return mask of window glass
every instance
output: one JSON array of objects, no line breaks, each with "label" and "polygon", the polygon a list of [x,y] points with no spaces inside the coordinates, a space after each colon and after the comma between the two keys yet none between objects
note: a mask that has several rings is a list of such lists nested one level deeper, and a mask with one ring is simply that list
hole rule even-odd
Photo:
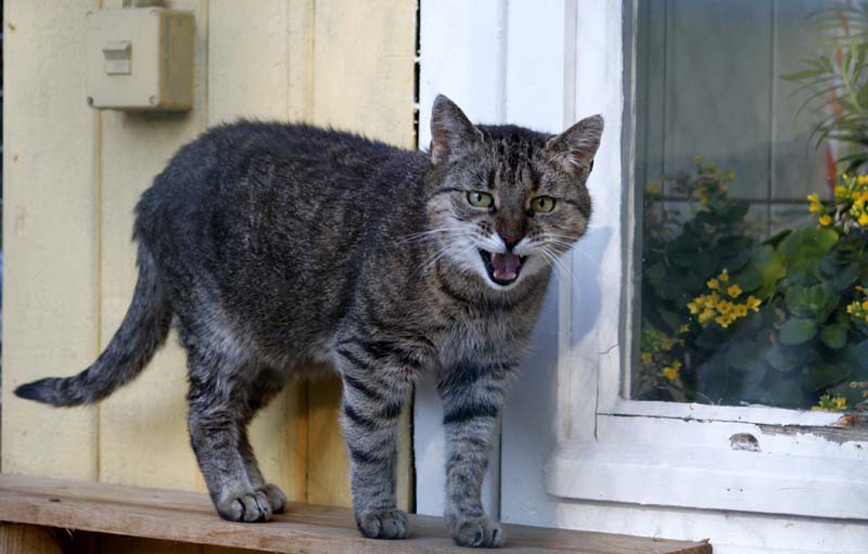
[{"label": "window glass", "polygon": [[799,409],[864,410],[868,371],[868,160],[868,12],[860,5],[824,0],[639,0],[636,26],[636,185],[642,190],[641,223],[642,274],[639,306],[641,326],[629,387],[633,399],[735,405],[759,404]]}]

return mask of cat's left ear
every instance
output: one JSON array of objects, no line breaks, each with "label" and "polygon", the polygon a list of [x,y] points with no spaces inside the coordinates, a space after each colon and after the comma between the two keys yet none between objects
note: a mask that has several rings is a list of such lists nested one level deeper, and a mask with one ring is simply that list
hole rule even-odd
[{"label": "cat's left ear", "polygon": [[546,143],[545,150],[569,172],[579,177],[587,175],[593,164],[594,157],[599,147],[604,125],[604,121],[601,115],[595,115],[581,120],[559,135],[552,138]]}]

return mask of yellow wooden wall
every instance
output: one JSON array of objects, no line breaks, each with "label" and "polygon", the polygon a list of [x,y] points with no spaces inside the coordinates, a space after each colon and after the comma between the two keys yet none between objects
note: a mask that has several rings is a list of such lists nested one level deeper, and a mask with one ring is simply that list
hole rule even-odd
[{"label": "yellow wooden wall", "polygon": [[[96,407],[57,410],[13,397],[15,386],[43,376],[74,374],[89,364],[109,340],[126,311],[135,281],[134,248],[130,241],[133,205],[176,149],[213,124],[242,117],[303,121],[357,131],[407,148],[414,147],[413,100],[416,1],[412,0],[171,0],[168,6],[195,11],[197,33],[194,110],[183,114],[132,114],[94,111],[85,104],[85,20],[88,9],[119,8],[123,0],[5,0],[4,213],[5,260],[3,322],[2,471],[129,484],[205,490],[186,435],[185,361],[173,335],[138,380]],[[289,386],[253,423],[252,439],[266,478],[280,485],[292,499],[328,504],[349,504],[347,460],[335,418],[340,386],[338,381]],[[404,440],[400,496],[405,507],[411,500],[409,441]]]}]

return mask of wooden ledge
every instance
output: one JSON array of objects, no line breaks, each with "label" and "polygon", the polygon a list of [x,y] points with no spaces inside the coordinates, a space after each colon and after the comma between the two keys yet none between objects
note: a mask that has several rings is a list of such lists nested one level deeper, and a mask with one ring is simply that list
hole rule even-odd
[{"label": "wooden ledge", "polygon": [[[398,553],[423,554],[468,553],[474,550],[456,547],[448,537],[442,517],[410,516],[411,537],[403,541],[381,541],[365,539],[358,535],[350,509],[292,503],[286,512],[267,523],[255,524],[232,523],[219,519],[207,495],[200,493],[0,474],[0,521],[219,546],[237,547],[271,552],[307,554],[346,553]],[[505,525],[506,547],[488,552],[549,554],[568,552],[594,554],[712,554],[711,546],[706,543],[660,540],[606,534]]]}]

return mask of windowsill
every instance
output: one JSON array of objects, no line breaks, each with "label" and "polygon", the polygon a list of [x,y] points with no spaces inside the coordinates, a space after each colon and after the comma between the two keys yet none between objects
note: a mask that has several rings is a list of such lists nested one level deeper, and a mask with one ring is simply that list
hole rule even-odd
[{"label": "windowsill", "polygon": [[612,444],[595,442],[575,445],[562,445],[549,459],[544,470],[547,493],[561,498],[676,507],[846,519],[868,520],[868,465],[865,461],[693,447]]}]

